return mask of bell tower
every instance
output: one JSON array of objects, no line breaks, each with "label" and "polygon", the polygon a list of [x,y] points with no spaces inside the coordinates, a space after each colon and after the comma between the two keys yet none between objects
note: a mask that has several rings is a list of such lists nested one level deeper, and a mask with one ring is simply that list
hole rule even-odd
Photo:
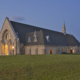
[{"label": "bell tower", "polygon": [[65,22],[63,24],[62,32],[65,36],[66,34]]}]

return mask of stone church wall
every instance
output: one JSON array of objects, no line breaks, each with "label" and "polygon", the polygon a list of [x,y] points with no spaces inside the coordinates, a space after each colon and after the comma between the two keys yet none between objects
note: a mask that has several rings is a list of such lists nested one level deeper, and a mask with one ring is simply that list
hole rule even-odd
[{"label": "stone church wall", "polygon": [[11,40],[13,43],[16,37],[14,36],[16,36],[14,30],[11,26],[11,25],[8,20],[9,19],[6,19],[1,30],[0,37],[0,42],[2,39],[2,37],[5,31],[8,30],[11,35]]},{"label": "stone church wall", "polygon": [[52,54],[56,54],[56,47],[52,46],[46,46],[45,50],[46,48],[46,54],[50,54],[50,48],[52,50]]},{"label": "stone church wall", "polygon": [[45,50],[44,46],[25,46],[25,54],[30,55],[31,54],[32,55],[41,54],[45,54]]},{"label": "stone church wall", "polygon": [[38,49],[38,54],[45,54],[45,47],[43,46],[39,46]]},{"label": "stone church wall", "polygon": [[31,55],[35,55],[36,53],[35,49],[36,51],[36,47],[32,46],[34,47],[31,47]]},{"label": "stone church wall", "polygon": [[78,53],[79,49],[80,51],[80,46],[79,48],[74,46],[25,46],[25,54],[29,54],[33,55],[40,54],[50,54],[50,50],[52,50],[52,54],[62,54],[60,53],[65,52],[70,53],[71,48],[73,51],[73,53]]}]

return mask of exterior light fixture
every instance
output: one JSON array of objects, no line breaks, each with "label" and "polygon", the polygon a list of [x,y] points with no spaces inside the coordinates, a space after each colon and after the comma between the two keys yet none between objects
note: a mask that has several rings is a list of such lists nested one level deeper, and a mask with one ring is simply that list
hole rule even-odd
[{"label": "exterior light fixture", "polygon": [[12,46],[12,49],[14,49],[14,46]]}]

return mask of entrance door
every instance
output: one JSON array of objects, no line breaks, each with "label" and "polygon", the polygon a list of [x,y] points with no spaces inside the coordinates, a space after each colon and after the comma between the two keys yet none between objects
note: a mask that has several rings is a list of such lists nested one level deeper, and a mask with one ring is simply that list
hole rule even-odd
[{"label": "entrance door", "polygon": [[14,54],[14,49],[13,51],[13,56]]},{"label": "entrance door", "polygon": [[52,49],[50,49],[50,54],[52,54]]},{"label": "entrance door", "polygon": [[71,51],[70,49],[70,53],[73,53],[72,49]]}]

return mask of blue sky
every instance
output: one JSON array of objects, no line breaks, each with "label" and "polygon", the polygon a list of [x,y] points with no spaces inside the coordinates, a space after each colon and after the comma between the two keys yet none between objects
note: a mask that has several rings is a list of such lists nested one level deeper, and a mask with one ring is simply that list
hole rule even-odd
[{"label": "blue sky", "polygon": [[79,37],[80,31],[80,0],[0,0],[0,30],[2,26],[5,19],[5,17],[7,17],[11,20],[18,21],[16,22],[21,22],[23,23],[32,25],[44,28],[47,28],[48,29],[57,31],[62,32],[63,22],[64,19],[65,21],[66,30],[68,34],[70,33],[75,36],[78,40],[79,42],[80,40],[80,35]]}]

